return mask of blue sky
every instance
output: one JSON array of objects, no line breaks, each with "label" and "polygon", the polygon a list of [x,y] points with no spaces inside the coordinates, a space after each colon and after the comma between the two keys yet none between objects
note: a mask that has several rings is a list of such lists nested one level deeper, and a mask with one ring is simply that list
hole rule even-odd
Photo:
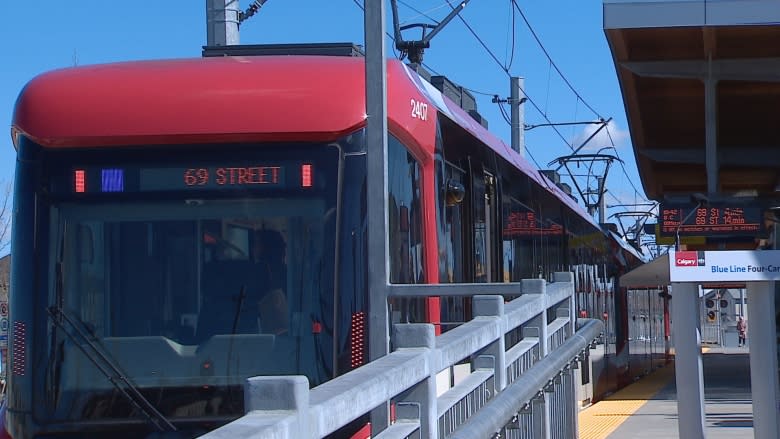
[{"label": "blue sky", "polygon": [[[198,57],[206,38],[205,0],[180,0],[133,2],[109,2],[93,0],[80,0],[75,2],[0,2],[0,17],[6,17],[0,35],[5,43],[5,56],[0,68],[0,120],[6,128],[0,135],[0,180],[12,179],[15,156],[9,133],[14,101],[25,83],[39,73],[69,66],[142,59]],[[517,0],[518,4],[553,60],[583,99],[579,100],[556,72],[533,38],[521,16],[516,13],[514,27],[515,45],[510,74],[525,77],[525,90],[552,122],[592,121],[599,116],[615,119],[609,130],[619,155],[625,162],[626,173],[618,166],[612,167],[607,183],[611,196],[606,199],[608,203],[643,201],[644,196],[636,170],[621,96],[611,56],[602,27],[602,2],[598,0]],[[509,76],[499,64],[507,66],[512,46],[511,0],[471,0],[461,15],[499,60],[494,60],[458,18],[433,39],[424,59],[426,65],[467,88],[483,93],[507,96],[509,92]],[[332,41],[363,42],[363,14],[353,0],[268,0],[260,12],[241,26],[241,42],[245,44]],[[541,167],[557,157],[571,154],[570,144],[584,138],[592,126],[560,127],[564,140],[551,129],[540,127],[526,133],[528,149]],[[398,9],[401,23],[431,21],[420,12],[438,21],[450,11],[446,0],[403,0]],[[479,110],[488,120],[492,131],[509,144],[509,127],[488,95],[477,94]],[[538,110],[526,106],[526,124],[537,124],[546,122]],[[607,136],[598,136],[592,144],[591,152],[610,144]],[[242,10],[249,5],[249,0],[241,0]],[[413,39],[417,33],[409,33],[404,38]],[[637,196],[631,183],[640,191]],[[388,21],[391,16],[388,2]]]}]

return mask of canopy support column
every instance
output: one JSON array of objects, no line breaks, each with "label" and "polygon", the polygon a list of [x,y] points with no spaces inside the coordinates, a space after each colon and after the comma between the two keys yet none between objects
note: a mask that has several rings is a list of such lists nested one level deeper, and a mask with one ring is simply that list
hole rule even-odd
[{"label": "canopy support column", "polygon": [[679,416],[678,427],[679,437],[691,439],[704,439],[704,395],[703,370],[700,343],[700,334],[697,325],[699,318],[699,302],[698,285],[694,283],[672,283],[673,300],[672,305],[672,320],[674,327],[673,337],[675,352],[675,372],[677,395],[677,403]]},{"label": "canopy support column", "polygon": [[747,282],[747,287],[750,347],[750,369],[753,410],[754,437],[758,439],[774,439],[780,437],[780,418],[777,411],[778,395],[778,373],[777,346],[775,322],[775,281],[766,282]]}]

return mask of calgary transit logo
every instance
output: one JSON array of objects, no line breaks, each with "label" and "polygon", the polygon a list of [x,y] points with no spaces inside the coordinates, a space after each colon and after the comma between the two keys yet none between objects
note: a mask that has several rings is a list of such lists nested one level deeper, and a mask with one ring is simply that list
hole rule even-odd
[{"label": "calgary transit logo", "polygon": [[705,260],[704,251],[679,251],[675,253],[675,266],[682,267],[688,267],[705,266]]}]

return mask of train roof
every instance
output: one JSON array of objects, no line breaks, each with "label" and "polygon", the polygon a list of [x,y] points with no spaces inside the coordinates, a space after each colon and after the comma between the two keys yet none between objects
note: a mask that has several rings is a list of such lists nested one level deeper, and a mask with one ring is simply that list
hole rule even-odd
[{"label": "train roof", "polygon": [[365,122],[364,90],[354,84],[363,83],[362,61],[356,58],[338,57],[229,57],[125,62],[61,69],[39,75],[27,84],[18,97],[14,113],[13,128],[46,147],[67,147],[197,143],[221,141],[305,140],[332,140],[355,130]]},{"label": "train roof", "polygon": [[[599,224],[593,220],[573,198],[564,192],[551,180],[544,175],[517,152],[485,128],[431,84],[416,74],[410,73],[409,78],[435,107],[440,112],[492,149],[496,153],[522,171],[538,184],[544,187],[566,205],[586,219],[596,228],[600,228]],[[408,73],[412,71],[404,65]]]},{"label": "train roof", "polygon": [[[61,69],[39,75],[27,84],[17,99],[12,124],[13,138],[22,133],[45,147],[51,148],[116,146],[120,145],[271,141],[333,141],[365,126],[365,100],[364,59],[359,57],[313,56],[230,56],[225,57],[124,62]],[[390,127],[411,132],[419,128],[408,120],[408,98],[399,106],[390,105],[394,95],[417,95],[549,191],[570,208],[595,226],[600,227],[574,200],[517,153],[416,73],[398,60],[388,60],[388,117]]]}]

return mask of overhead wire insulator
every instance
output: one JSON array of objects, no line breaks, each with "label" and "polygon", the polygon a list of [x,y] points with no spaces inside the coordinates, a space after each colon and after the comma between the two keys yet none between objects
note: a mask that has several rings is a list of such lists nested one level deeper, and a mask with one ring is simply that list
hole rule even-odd
[{"label": "overhead wire insulator", "polygon": [[247,9],[247,10],[243,12],[239,12],[239,24],[253,16],[257,13],[267,0],[254,0]]}]

